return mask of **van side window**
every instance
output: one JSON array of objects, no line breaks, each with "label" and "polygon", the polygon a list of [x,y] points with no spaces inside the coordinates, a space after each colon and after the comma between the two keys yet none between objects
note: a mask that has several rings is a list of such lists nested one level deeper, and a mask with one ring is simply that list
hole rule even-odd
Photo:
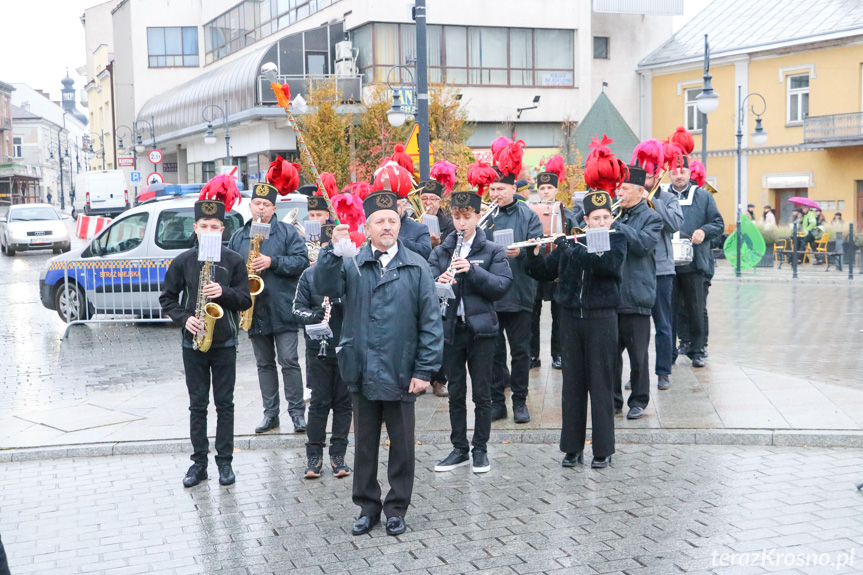
[{"label": "van side window", "polygon": [[[188,249],[194,246],[194,209],[191,207],[166,209],[159,214],[157,223],[155,243],[160,249],[167,250]],[[236,230],[242,227],[244,223],[242,215],[236,212],[232,212],[226,217],[223,238],[223,243],[227,242]]]},{"label": "van side window", "polygon": [[143,242],[149,216],[149,213],[141,213],[117,221],[101,236],[95,242],[98,255],[108,255],[126,252],[138,247]]}]

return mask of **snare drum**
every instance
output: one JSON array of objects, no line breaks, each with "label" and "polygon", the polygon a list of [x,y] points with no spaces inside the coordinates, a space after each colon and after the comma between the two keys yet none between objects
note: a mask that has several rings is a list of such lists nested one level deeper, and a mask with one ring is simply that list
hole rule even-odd
[{"label": "snare drum", "polygon": [[675,265],[686,265],[692,263],[693,259],[693,245],[690,239],[672,239],[673,258]]}]

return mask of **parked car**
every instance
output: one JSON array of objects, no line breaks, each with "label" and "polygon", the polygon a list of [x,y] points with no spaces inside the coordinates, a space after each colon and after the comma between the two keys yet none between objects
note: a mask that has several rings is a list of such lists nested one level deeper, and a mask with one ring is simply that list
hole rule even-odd
[{"label": "parked car", "polygon": [[45,203],[24,204],[12,205],[0,221],[0,251],[9,256],[14,256],[17,251],[52,249],[57,254],[70,251],[71,243],[69,230],[63,220],[70,219],[68,215],[58,213],[52,205]]},{"label": "parked car", "polygon": [[[135,314],[147,317],[160,317],[159,297],[168,266],[174,257],[194,245],[194,204],[198,197],[160,197],[124,212],[112,222],[86,246],[51,259],[41,274],[40,283],[40,295],[43,306],[56,312],[65,321],[89,318],[97,314]],[[223,243],[251,217],[248,200],[244,199],[226,215]]]},{"label": "parked car", "polygon": [[[175,196],[198,195],[205,184],[201,183],[169,184],[155,183],[144,187],[137,195],[135,205],[139,205],[144,202],[152,199],[167,196]],[[242,182],[238,182],[238,188],[244,197],[250,197],[250,194],[243,192],[243,186]]]},{"label": "parked car", "polygon": [[73,210],[74,217],[81,213],[85,215],[102,215],[113,218],[131,207],[129,192],[124,173],[120,170],[96,170],[80,173],[76,179],[75,195]]}]

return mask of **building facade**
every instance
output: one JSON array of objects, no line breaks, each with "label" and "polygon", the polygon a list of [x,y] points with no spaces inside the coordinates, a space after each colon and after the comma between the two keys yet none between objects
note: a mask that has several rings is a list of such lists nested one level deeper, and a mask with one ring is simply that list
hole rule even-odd
[{"label": "building facade", "polygon": [[[638,65],[643,79],[644,118],[639,136],[665,138],[682,124],[695,135],[695,157],[700,157],[703,117],[697,113],[695,99],[702,89],[704,34],[709,34],[711,49],[710,69],[714,90],[720,94],[718,109],[707,117],[707,178],[719,191],[716,201],[727,223],[735,222],[735,199],[737,188],[736,134],[738,121],[738,87],[743,98],[752,93],[743,106],[740,204],[755,204],[759,216],[765,204],[775,208],[778,221],[789,223],[793,206],[786,201],[793,196],[807,197],[819,202],[829,223],[836,212],[841,212],[845,221],[863,225],[863,44],[863,5],[809,0],[789,5],[778,2],[753,3],[740,0],[717,0]],[[751,140],[757,113],[763,112],[761,96],[766,107],[761,118],[769,140],[764,147],[753,147]]]}]

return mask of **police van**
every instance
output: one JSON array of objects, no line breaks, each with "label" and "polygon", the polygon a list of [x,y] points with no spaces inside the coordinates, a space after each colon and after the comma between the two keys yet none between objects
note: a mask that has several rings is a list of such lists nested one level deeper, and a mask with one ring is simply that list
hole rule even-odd
[{"label": "police van", "polygon": [[[135,315],[145,318],[162,318],[158,298],[163,288],[165,273],[173,258],[194,245],[194,205],[198,196],[155,198],[122,213],[87,245],[51,259],[40,276],[40,295],[43,306],[56,311],[63,321],[91,319],[95,315]],[[248,198],[244,197],[225,217],[224,243],[251,218]],[[307,205],[306,197],[292,194],[286,202],[305,212]]]}]

